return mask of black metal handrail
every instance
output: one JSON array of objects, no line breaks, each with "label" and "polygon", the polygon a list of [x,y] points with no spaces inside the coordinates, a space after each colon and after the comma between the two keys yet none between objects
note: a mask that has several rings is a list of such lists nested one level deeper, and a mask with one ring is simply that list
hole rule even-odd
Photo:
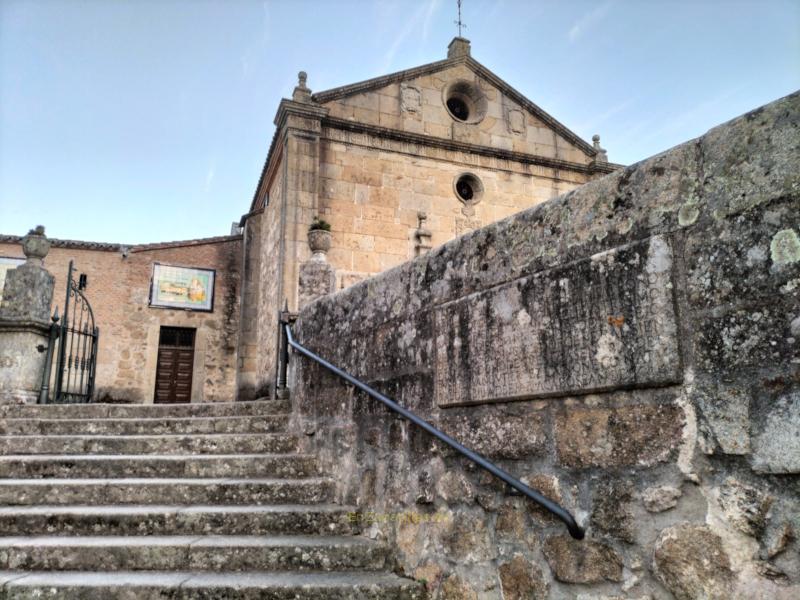
[{"label": "black metal handrail", "polygon": [[518,480],[501,468],[461,444],[426,421],[422,419],[384,395],[309,350],[294,340],[288,323],[283,323],[286,336],[286,340],[291,347],[379,401],[395,412],[422,428],[466,457],[479,466],[490,472],[521,493],[536,502],[564,522],[571,536],[575,539],[582,540],[585,535],[584,529],[579,526],[570,512]]}]

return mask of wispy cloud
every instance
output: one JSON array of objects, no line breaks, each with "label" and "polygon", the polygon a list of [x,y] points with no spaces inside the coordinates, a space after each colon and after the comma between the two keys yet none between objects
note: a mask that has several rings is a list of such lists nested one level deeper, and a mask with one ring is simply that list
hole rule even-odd
[{"label": "wispy cloud", "polygon": [[605,17],[608,13],[614,4],[614,0],[609,0],[597,6],[583,15],[573,24],[568,33],[568,38],[570,43],[574,43],[585,33]]},{"label": "wispy cloud", "polygon": [[211,188],[215,176],[216,166],[215,161],[213,161],[211,165],[208,169],[206,175],[204,188],[204,192],[209,192]]},{"label": "wispy cloud", "polygon": [[253,62],[257,62],[264,54],[271,37],[271,17],[268,3],[263,1],[261,6],[262,10],[261,33],[260,37],[248,45],[240,57],[241,70],[243,79],[247,79],[250,75],[252,70]]},{"label": "wispy cloud", "polygon": [[614,105],[609,107],[601,113],[595,116],[576,127],[576,129],[581,131],[590,130],[594,133],[599,133],[598,128],[601,124],[612,118],[614,116],[625,111],[636,103],[640,99],[641,95],[637,95],[628,98]]},{"label": "wispy cloud", "polygon": [[[720,107],[725,105],[740,92],[750,84],[744,82],[738,85],[723,91],[705,101],[701,102],[682,112],[675,114],[661,122],[659,127],[655,127],[647,134],[641,137],[639,141],[647,141],[663,137],[671,139],[677,132],[680,139],[684,139],[687,129],[695,127],[701,123],[707,123],[710,116],[719,112]],[[698,135],[704,131],[698,131]]]},{"label": "wispy cloud", "polygon": [[422,41],[427,41],[430,32],[430,28],[432,23],[433,17],[437,10],[440,4],[441,0],[431,0],[428,4],[424,19],[422,31]]},{"label": "wispy cloud", "polygon": [[[419,6],[405,22],[405,25],[396,35],[383,57],[381,68],[379,72],[388,72],[392,66],[394,60],[400,48],[407,38],[417,31],[421,30],[422,39],[419,41],[424,42],[429,34],[432,18],[436,11],[439,5],[441,0],[429,0],[428,2]],[[402,7],[405,9],[407,5],[403,3]]]}]

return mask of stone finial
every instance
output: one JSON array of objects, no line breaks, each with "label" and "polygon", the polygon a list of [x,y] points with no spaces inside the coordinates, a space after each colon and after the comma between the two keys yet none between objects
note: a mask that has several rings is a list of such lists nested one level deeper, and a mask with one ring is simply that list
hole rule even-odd
[{"label": "stone finial", "polygon": [[293,100],[299,102],[304,102],[308,103],[311,102],[311,91],[307,86],[307,73],[301,70],[298,74],[298,83],[293,92]]},{"label": "stone finial", "polygon": [[27,259],[25,263],[7,272],[4,285],[0,294],[0,320],[35,321],[49,325],[49,316],[55,278],[43,267],[43,260],[49,251],[51,243],[45,235],[43,226],[38,226],[30,231],[21,240],[22,249]]},{"label": "stone finial", "polygon": [[45,229],[43,225],[39,225],[33,229],[29,230],[28,234],[24,236],[21,242],[22,248],[28,262],[39,266],[43,266],[43,260],[49,252],[51,244],[45,234]]},{"label": "stone finial", "polygon": [[461,37],[455,37],[448,46],[447,59],[462,57],[471,55],[471,49],[470,42],[468,39]]},{"label": "stone finial", "polygon": [[593,146],[596,152],[596,156],[595,160],[598,162],[608,162],[607,151],[600,146],[600,135],[596,134],[592,136]]}]

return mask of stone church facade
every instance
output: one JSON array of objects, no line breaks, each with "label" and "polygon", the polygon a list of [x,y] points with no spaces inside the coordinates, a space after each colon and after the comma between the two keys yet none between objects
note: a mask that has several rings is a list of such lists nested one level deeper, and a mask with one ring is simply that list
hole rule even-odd
[{"label": "stone church facade", "polygon": [[[276,131],[248,214],[242,218],[245,248],[238,388],[243,399],[272,394],[276,379],[278,316],[284,305],[294,312],[320,292],[320,275],[323,290],[339,289],[401,264],[433,247],[563,193],[620,167],[609,163],[597,137],[590,145],[471,57],[469,40],[455,37],[444,60],[315,94],[307,86],[306,74],[301,72],[292,99],[281,100],[275,119]],[[306,232],[316,216],[331,224],[332,239],[327,271],[311,260]]]}]

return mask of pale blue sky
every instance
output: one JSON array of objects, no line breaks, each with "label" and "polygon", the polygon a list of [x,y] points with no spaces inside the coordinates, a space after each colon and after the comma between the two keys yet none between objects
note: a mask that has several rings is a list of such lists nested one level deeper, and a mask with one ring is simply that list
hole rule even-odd
[{"label": "pale blue sky", "polygon": [[[316,92],[444,58],[454,32],[455,0],[340,1],[158,0],[0,0],[0,233],[24,234],[29,227],[43,223],[52,237],[132,243],[221,235],[247,210],[273,133],[272,121],[280,98],[290,95],[300,69],[308,71],[308,85]],[[629,164],[699,135],[713,126],[800,88],[800,0],[633,0],[487,1],[464,0],[464,18],[474,57],[586,140],[599,133],[612,161]]]}]

